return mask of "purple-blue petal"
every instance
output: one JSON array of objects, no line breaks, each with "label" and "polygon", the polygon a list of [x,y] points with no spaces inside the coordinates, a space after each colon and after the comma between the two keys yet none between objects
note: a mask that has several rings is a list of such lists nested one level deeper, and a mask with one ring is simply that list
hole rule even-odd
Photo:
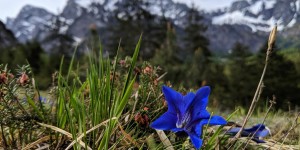
[{"label": "purple-blue petal", "polygon": [[[212,125],[226,125],[227,123],[227,122],[223,117],[219,116],[212,116],[211,118],[207,120],[208,122],[205,124]],[[204,122],[206,122],[206,119],[205,120]]]},{"label": "purple-blue petal", "polygon": [[197,135],[192,133],[188,133],[189,136],[192,142],[192,143],[196,149],[200,149],[202,145],[203,141],[200,137],[200,136]]},{"label": "purple-blue petal", "polygon": [[208,103],[208,99],[210,91],[210,88],[208,86],[204,86],[197,91],[195,96],[189,107],[187,111],[189,111],[190,112],[192,117],[191,121],[194,122],[195,120],[206,119],[210,117],[210,115],[208,111],[206,109]]},{"label": "purple-blue petal", "polygon": [[257,124],[257,125],[252,126],[254,127],[243,129],[248,132],[253,132],[253,133],[257,131],[261,131],[265,129],[265,125],[261,124]]},{"label": "purple-blue petal", "polygon": [[194,105],[189,111],[191,112],[191,122],[193,122],[197,120],[206,119],[208,119],[210,117],[210,113],[205,109],[202,109],[201,106]]},{"label": "purple-blue petal", "polygon": [[[250,128],[247,128],[243,130],[241,135],[243,136],[241,137],[252,137],[253,133],[254,135],[252,139],[254,141],[258,143],[265,143],[265,141],[258,139],[260,138],[268,136],[270,133],[269,129],[262,124],[258,124]],[[227,130],[227,134],[229,134],[233,136],[237,134],[237,132],[242,128],[238,127],[237,128],[233,128],[228,131]]]},{"label": "purple-blue petal", "polygon": [[207,119],[202,119],[195,127],[195,133],[200,136],[202,136],[202,129],[204,125],[226,125],[227,123],[227,122],[223,117],[219,116],[212,116],[211,118]]},{"label": "purple-blue petal", "polygon": [[171,131],[175,132],[184,131],[183,128],[175,128],[171,129]]},{"label": "purple-blue petal", "polygon": [[238,133],[241,128],[239,127],[235,127],[230,129],[226,132],[229,133],[235,134]]},{"label": "purple-blue petal", "polygon": [[[229,129],[226,133],[233,136],[237,134],[241,128],[240,127],[237,127]],[[241,134],[242,137],[248,137],[252,135],[250,135],[251,133],[244,130],[243,130]]]},{"label": "purple-blue petal", "polygon": [[183,108],[179,109],[182,111],[180,112],[186,112],[188,108],[191,104],[193,101],[195,97],[195,94],[191,92],[188,93],[188,94],[183,97],[183,101],[184,105],[179,106]]},{"label": "purple-blue petal", "polygon": [[246,131],[250,133],[255,134],[254,138],[255,137],[264,137],[270,134],[270,131],[268,130],[264,124],[258,124],[256,125],[252,126],[254,127],[244,129],[244,131]]},{"label": "purple-blue petal", "polygon": [[201,109],[206,109],[208,103],[208,99],[210,92],[210,87],[208,86],[204,86],[200,88],[196,93],[196,94],[193,104],[195,104],[198,106],[196,107],[201,107]]},{"label": "purple-blue petal", "polygon": [[153,128],[161,130],[175,130],[176,128],[176,123],[177,119],[176,114],[173,114],[169,112],[166,112],[153,122],[152,123],[150,126]]},{"label": "purple-blue petal", "polygon": [[266,129],[262,130],[264,131],[258,131],[255,135],[255,137],[265,137],[269,135],[270,133],[270,131]]},{"label": "purple-blue petal", "polygon": [[183,97],[181,93],[179,93],[171,88],[166,86],[163,86],[162,90],[166,100],[168,104],[168,112],[174,113],[178,113],[177,112],[179,108],[177,107],[183,105],[182,101]]}]

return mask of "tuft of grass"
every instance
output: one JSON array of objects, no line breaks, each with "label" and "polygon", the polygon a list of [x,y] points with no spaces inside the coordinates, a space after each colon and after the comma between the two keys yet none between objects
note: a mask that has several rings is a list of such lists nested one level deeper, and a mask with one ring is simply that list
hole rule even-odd
[{"label": "tuft of grass", "polygon": [[[61,69],[58,75],[57,100],[56,111],[56,126],[59,128],[70,132],[74,141],[76,143],[71,143],[68,148],[78,149],[87,148],[87,144],[93,149],[108,149],[115,146],[110,143],[118,143],[118,140],[112,137],[117,127],[118,121],[123,113],[123,111],[126,107],[129,99],[131,95],[136,78],[134,74],[134,69],[136,64],[141,43],[142,36],[141,36],[136,46],[127,74],[124,78],[122,87],[121,83],[115,84],[118,55],[116,57],[112,65],[109,58],[105,58],[102,54],[102,49],[100,49],[99,55],[97,58],[93,53],[89,58],[89,67],[86,72],[86,79],[83,83],[77,73],[73,71],[74,55],[70,64],[67,75],[64,77]],[[63,147],[64,143],[69,142],[60,140],[55,147]],[[80,139],[85,143],[86,147],[82,146],[79,141],[74,139]]]}]

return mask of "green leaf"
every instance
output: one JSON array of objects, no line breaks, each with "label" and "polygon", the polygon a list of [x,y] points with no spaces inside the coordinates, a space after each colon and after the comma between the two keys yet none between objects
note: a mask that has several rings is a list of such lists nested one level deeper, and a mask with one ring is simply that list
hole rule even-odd
[{"label": "green leaf", "polygon": [[46,118],[44,117],[43,114],[38,108],[35,104],[35,102],[28,96],[26,96],[28,102],[33,108],[39,117],[43,120]]}]

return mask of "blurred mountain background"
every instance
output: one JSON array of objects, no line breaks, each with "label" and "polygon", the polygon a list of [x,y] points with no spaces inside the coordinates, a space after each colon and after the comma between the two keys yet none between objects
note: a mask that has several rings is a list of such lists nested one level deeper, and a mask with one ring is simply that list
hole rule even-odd
[{"label": "blurred mountain background", "polygon": [[292,102],[299,104],[296,100],[300,98],[300,86],[298,77],[300,73],[300,0],[241,0],[229,1],[228,7],[220,8],[216,10],[201,10],[207,6],[190,5],[169,0],[96,0],[88,1],[68,0],[66,6],[57,15],[45,9],[30,5],[24,6],[16,16],[0,23],[0,57],[1,63],[7,63],[13,66],[29,62],[38,78],[42,87],[47,88],[51,83],[51,74],[57,70],[63,55],[67,64],[76,48],[78,52],[78,61],[84,61],[84,56],[88,50],[97,51],[102,46],[105,56],[115,56],[120,38],[122,39],[120,52],[122,56],[132,55],[138,37],[143,33],[142,49],[140,54],[141,60],[146,60],[155,65],[161,66],[168,74],[165,78],[173,83],[194,87],[206,84],[212,85],[216,94],[214,94],[215,99],[231,99],[240,104],[246,104],[252,97],[264,63],[264,57],[268,35],[272,28],[277,24],[279,32],[276,46],[276,50],[273,54],[274,60],[265,83],[266,87],[264,98],[276,95],[282,100],[278,103],[286,106]]}]

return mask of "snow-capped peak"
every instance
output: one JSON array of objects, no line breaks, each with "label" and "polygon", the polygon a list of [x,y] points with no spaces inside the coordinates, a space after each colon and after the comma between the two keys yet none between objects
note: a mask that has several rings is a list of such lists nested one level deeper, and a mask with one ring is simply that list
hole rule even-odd
[{"label": "snow-capped peak", "polygon": [[284,1],[278,0],[240,0],[233,2],[230,8],[226,9],[226,11],[220,15],[212,17],[212,23],[217,25],[226,24],[240,24],[249,26],[253,32],[260,31],[270,31],[275,24],[277,24],[279,30],[289,27],[293,26],[297,21],[298,14],[299,12],[300,0],[288,0]]}]

